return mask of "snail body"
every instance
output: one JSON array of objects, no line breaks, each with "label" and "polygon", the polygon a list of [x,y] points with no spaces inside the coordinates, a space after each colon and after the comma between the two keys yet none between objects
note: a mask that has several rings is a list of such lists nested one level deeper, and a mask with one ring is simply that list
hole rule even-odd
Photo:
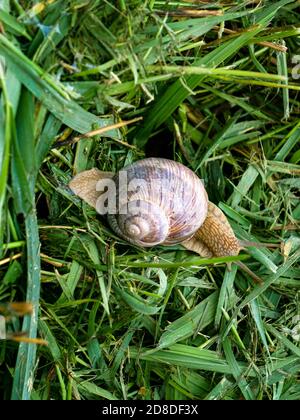
[{"label": "snail body", "polygon": [[[225,216],[218,207],[208,201],[208,197],[202,182],[192,170],[177,162],[160,158],[146,158],[129,165],[116,174],[99,171],[95,168],[78,174],[71,181],[69,185],[73,192],[94,207],[102,215],[106,209],[109,224],[116,234],[132,244],[144,247],[153,246],[159,244],[167,245],[180,243],[187,248],[205,257],[231,255],[237,255],[241,247]],[[106,201],[114,203],[111,208],[103,206]],[[104,186],[108,187],[106,192]]]}]

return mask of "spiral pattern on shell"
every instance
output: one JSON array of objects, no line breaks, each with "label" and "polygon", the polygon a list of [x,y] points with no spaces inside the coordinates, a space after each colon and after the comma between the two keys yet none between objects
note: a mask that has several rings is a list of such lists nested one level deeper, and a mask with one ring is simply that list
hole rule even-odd
[{"label": "spiral pattern on shell", "polygon": [[160,158],[148,158],[136,162],[116,174],[113,179],[116,183],[117,205],[117,214],[108,214],[108,220],[111,228],[121,237],[134,244],[146,247],[161,244],[176,244],[192,236],[203,223],[207,215],[208,201],[207,195],[201,180],[189,169],[180,163]]}]

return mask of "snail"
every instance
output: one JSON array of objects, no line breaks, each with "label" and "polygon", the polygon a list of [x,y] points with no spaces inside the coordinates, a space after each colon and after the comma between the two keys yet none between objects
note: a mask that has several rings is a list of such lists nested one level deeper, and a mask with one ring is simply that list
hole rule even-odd
[{"label": "snail", "polygon": [[160,158],[146,158],[133,163],[117,173],[100,171],[96,168],[79,173],[70,181],[69,186],[74,193],[93,207],[101,214],[107,213],[109,225],[116,234],[130,243],[139,246],[148,247],[160,244],[164,245],[179,244],[203,257],[237,256],[242,247],[235,235],[226,217],[216,205],[209,201],[204,185],[194,172],[182,164],[171,160]]}]

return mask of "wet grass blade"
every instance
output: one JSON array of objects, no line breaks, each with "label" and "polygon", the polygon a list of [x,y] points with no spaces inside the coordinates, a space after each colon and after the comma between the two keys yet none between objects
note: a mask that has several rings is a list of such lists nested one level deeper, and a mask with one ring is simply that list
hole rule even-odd
[{"label": "wet grass blade", "polygon": [[218,293],[214,291],[209,297],[205,299],[194,308],[178,319],[169,325],[167,327],[165,332],[161,336],[158,345],[157,349],[162,349],[168,347],[173,344],[183,340],[191,336],[197,332],[200,331],[213,322],[217,305]]}]

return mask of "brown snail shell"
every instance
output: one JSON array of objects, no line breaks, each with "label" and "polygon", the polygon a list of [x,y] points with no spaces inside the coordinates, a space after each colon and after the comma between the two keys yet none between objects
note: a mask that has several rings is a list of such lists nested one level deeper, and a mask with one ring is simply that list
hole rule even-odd
[{"label": "brown snail shell", "polygon": [[145,247],[160,244],[166,245],[180,243],[188,249],[196,252],[205,257],[231,255],[237,255],[241,248],[225,216],[218,207],[208,201],[207,194],[201,180],[191,170],[180,163],[162,158],[148,158],[136,162],[126,167],[117,174],[102,172],[95,168],[81,173],[74,177],[69,185],[73,192],[93,206],[99,211],[99,202],[103,203],[103,198],[114,199],[110,195],[98,190],[97,185],[100,180],[112,181],[115,186],[113,191],[116,201],[116,211],[108,213],[108,221],[112,229],[121,237],[133,244]]},{"label": "brown snail shell", "polygon": [[[165,159],[147,158],[136,162],[122,170],[122,176],[117,175],[113,178],[116,184],[117,204],[120,212],[116,214],[108,214],[108,220],[110,225],[115,232],[130,242],[142,246],[151,246],[159,244],[176,244],[194,235],[206,218],[208,205],[208,198],[204,187],[200,179],[189,169],[177,162]],[[120,184],[126,174],[127,180],[125,185],[128,194],[120,194]]]}]

